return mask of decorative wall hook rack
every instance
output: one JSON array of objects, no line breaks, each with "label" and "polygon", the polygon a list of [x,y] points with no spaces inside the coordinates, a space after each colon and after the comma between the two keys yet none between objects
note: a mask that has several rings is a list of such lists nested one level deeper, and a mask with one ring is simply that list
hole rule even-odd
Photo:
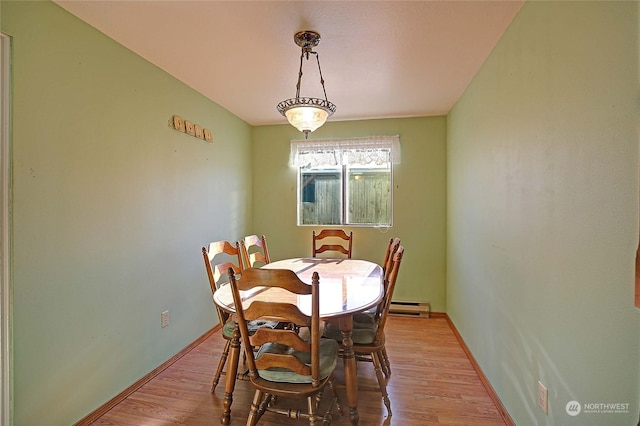
[{"label": "decorative wall hook rack", "polygon": [[206,141],[212,144],[213,140],[213,136],[210,130],[202,127],[187,120],[185,120],[178,116],[174,116],[169,122],[169,126],[173,129],[187,134]]}]

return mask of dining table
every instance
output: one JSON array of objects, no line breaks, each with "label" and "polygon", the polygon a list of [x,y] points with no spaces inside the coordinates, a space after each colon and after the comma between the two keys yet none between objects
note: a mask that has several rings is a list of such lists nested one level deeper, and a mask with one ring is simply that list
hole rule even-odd
[{"label": "dining table", "polygon": [[[342,334],[344,376],[348,413],[351,424],[355,425],[359,422],[358,405],[358,389],[356,371],[356,362],[352,339],[353,315],[369,309],[377,305],[384,296],[383,277],[383,270],[381,266],[369,261],[356,259],[314,258],[293,258],[271,262],[261,267],[267,269],[287,269],[293,271],[303,282],[310,283],[314,272],[319,273],[320,303],[320,318],[325,321],[331,321],[339,326]],[[228,363],[225,381],[225,394],[223,404],[223,412],[220,419],[221,424],[226,425],[230,423],[232,403],[240,355],[240,332],[236,323],[230,346]],[[214,294],[214,302],[223,309],[231,314],[235,313],[232,293],[229,284],[223,284]],[[255,300],[269,301],[270,293],[267,289],[246,294],[242,292],[243,304],[249,304]],[[300,296],[296,302],[300,310],[310,315],[310,299]]]}]

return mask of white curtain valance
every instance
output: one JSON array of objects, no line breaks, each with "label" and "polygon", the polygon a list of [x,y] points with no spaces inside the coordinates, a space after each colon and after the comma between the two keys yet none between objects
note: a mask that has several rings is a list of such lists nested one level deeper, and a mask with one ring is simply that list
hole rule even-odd
[{"label": "white curtain valance", "polygon": [[344,139],[329,139],[297,140],[291,141],[289,164],[296,167],[309,166],[314,167],[333,166],[345,164],[382,164],[390,162],[399,165],[401,158],[399,135],[393,136],[379,136]]}]

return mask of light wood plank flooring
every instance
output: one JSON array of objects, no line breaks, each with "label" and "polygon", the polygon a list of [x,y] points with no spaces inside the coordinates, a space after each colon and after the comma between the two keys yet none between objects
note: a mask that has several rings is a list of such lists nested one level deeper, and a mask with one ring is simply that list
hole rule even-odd
[{"label": "light wood plank flooring", "polygon": [[[378,391],[360,391],[359,398],[360,425],[420,425],[455,425],[492,426],[505,424],[445,318],[433,318],[391,317],[387,325],[387,349],[392,365],[392,374],[388,382],[388,390],[394,414],[389,418]],[[224,393],[224,375],[214,394],[209,393],[212,376],[224,343],[220,333],[216,333],[97,420],[93,425],[121,425],[125,426],[156,425],[219,425]],[[253,393],[250,382],[240,380],[235,387],[231,426],[244,425]],[[290,419],[267,412],[261,420],[261,425],[307,425],[307,421]],[[363,362],[358,365],[359,383],[364,386],[376,384],[372,364]],[[347,415],[340,417],[336,412],[333,425],[350,425]],[[347,405],[343,389],[339,389],[343,405]],[[342,380],[341,371],[337,371],[338,381]]]}]

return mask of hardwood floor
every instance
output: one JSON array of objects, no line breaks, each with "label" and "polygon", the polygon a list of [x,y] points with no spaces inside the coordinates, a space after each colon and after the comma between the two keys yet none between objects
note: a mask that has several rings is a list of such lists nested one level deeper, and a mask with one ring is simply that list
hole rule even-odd
[{"label": "hardwood floor", "polygon": [[[452,330],[446,318],[392,317],[387,323],[387,351],[392,364],[392,374],[388,382],[388,390],[391,401],[393,415],[388,417],[379,392],[364,390],[359,393],[360,426],[375,425],[463,425],[484,426],[505,425],[499,411],[488,394]],[[214,394],[210,393],[211,381],[224,341],[218,332],[206,340],[93,423],[95,425],[120,425],[124,426],[157,425],[219,425],[224,393],[224,383],[219,384]],[[236,385],[232,410],[231,426],[244,425],[253,393],[250,382],[240,380]],[[290,419],[267,412],[261,420],[260,425],[307,425],[307,421]],[[371,363],[358,363],[358,379],[361,386],[373,386],[377,384]],[[348,416],[341,417],[335,412],[333,425],[350,425]],[[346,405],[343,389],[339,389],[342,403]],[[340,368],[336,380],[342,381]]]}]

